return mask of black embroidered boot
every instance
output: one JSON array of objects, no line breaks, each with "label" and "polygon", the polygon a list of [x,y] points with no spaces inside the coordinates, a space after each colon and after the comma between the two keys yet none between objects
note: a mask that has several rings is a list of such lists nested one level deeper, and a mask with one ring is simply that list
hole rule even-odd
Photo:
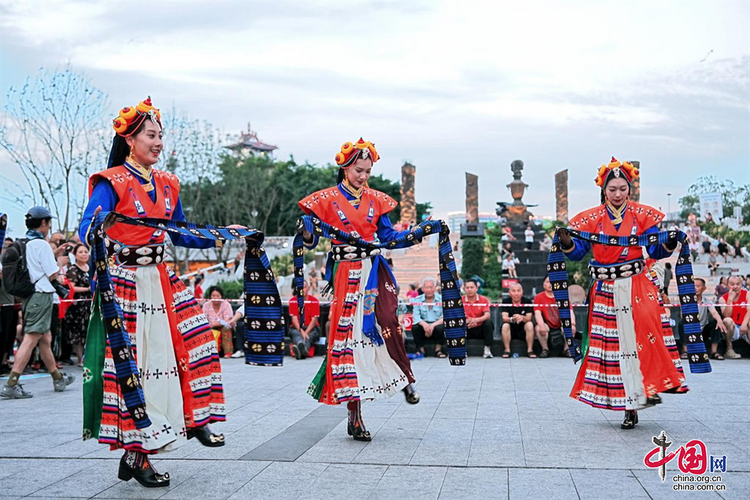
[{"label": "black embroidered boot", "polygon": [[118,474],[118,478],[124,481],[128,481],[134,477],[142,486],[150,488],[159,487],[167,487],[170,483],[170,478],[168,473],[160,474],[154,469],[145,453],[134,451],[126,451],[121,459]]},{"label": "black embroidered boot", "polygon": [[651,405],[655,405],[663,403],[662,402],[662,400],[658,394],[656,394],[652,396],[647,398],[647,404]]},{"label": "black embroidered boot", "polygon": [[415,404],[419,403],[420,399],[419,394],[416,392],[411,384],[409,384],[401,390],[404,392],[405,396],[406,402],[410,404]]},{"label": "black embroidered boot", "polygon": [[210,447],[219,447],[224,446],[225,442],[224,434],[215,434],[211,432],[207,424],[203,426],[187,429],[187,439],[197,438],[203,446]]},{"label": "black embroidered boot", "polygon": [[348,434],[353,437],[354,440],[361,441],[371,441],[372,439],[370,434],[366,429],[361,414],[361,402],[358,400],[347,403],[348,413]]},{"label": "black embroidered boot", "polygon": [[638,422],[638,416],[636,410],[626,410],[624,420],[620,427],[623,429],[633,429]]}]

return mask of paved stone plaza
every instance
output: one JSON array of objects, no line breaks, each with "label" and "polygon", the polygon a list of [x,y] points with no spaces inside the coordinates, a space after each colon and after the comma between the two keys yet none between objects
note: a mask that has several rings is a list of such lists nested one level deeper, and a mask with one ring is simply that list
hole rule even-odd
[{"label": "paved stone plaza", "polygon": [[[567,397],[577,369],[569,359],[484,359],[471,357],[466,367],[452,368],[446,360],[428,359],[414,362],[422,403],[411,407],[400,397],[364,405],[365,420],[374,438],[371,443],[354,442],[346,434],[344,408],[321,406],[304,393],[322,358],[300,361],[287,358],[284,368],[251,368],[238,359],[223,360],[229,420],[214,427],[227,435],[226,447],[209,449],[194,441],[157,461],[158,471],[171,473],[171,488],[147,490],[132,480],[125,484],[116,478],[119,455],[93,441],[81,442],[81,370],[75,369],[78,379],[65,393],[53,393],[49,376],[24,380],[25,387],[36,395],[30,400],[0,400],[0,498],[188,498],[217,500],[222,498],[395,499],[527,498],[531,499],[668,498],[748,498],[750,494],[750,364],[749,360],[714,362],[713,374],[688,376],[692,391],[686,395],[665,395],[663,405],[640,413],[640,425],[628,432],[618,428],[623,414],[596,410]],[[662,484],[656,470],[644,467],[643,456],[654,447],[652,437],[665,430],[674,450],[692,439],[704,440],[709,455],[726,455],[727,472],[721,475],[725,492],[673,492],[672,476],[678,472],[675,460],[669,463],[666,482]]]}]

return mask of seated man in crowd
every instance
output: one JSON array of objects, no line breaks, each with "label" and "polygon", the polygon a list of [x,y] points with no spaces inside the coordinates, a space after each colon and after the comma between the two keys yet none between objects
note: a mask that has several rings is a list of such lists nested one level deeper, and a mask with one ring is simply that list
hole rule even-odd
[{"label": "seated man in crowd", "polygon": [[[711,345],[711,358],[717,360],[723,360],[724,358],[717,350],[722,334],[726,337],[727,349],[731,349],[732,334],[733,330],[728,329],[714,306],[710,305],[705,306],[698,305],[700,323],[704,340],[710,337]],[[704,295],[706,288],[706,283],[703,278],[697,277],[694,279],[697,301],[698,304],[708,303],[711,304],[713,301],[710,296]],[[682,349],[682,355],[683,359],[687,359],[687,345],[683,342]]]},{"label": "seated man in crowd", "polygon": [[[543,291],[536,295],[534,299],[534,312],[536,336],[540,343],[542,348],[540,355],[541,359],[549,356],[549,341],[550,337],[559,338],[562,346],[562,353],[569,358],[570,354],[563,335],[558,308],[552,291],[552,287],[548,275],[543,282]],[[571,324],[573,335],[576,331],[575,317],[571,314]]]},{"label": "seated man in crowd", "polygon": [[442,350],[442,345],[445,340],[443,320],[442,298],[440,293],[436,293],[436,279],[429,277],[423,280],[422,289],[423,293],[411,299],[410,302],[414,304],[413,309],[413,316],[412,333],[417,350],[418,355],[425,356],[425,351],[424,346],[426,339],[432,339],[435,343],[435,355],[440,358],[445,358],[446,354]]},{"label": "seated man in crowd", "polygon": [[[750,319],[748,312],[750,305],[734,305],[737,304],[748,304],[748,300],[750,296],[747,290],[742,290],[742,280],[740,276],[734,275],[729,277],[728,282],[729,291],[721,297],[719,303],[722,307],[723,320],[724,324],[729,332],[727,335],[728,343],[725,357],[729,359],[738,359],[742,357],[733,350],[732,342],[741,338],[749,343],[748,326]],[[730,334],[731,332],[731,340],[729,342]]]},{"label": "seated man in crowd", "polygon": [[492,358],[491,348],[493,340],[493,336],[494,326],[490,318],[489,299],[482,295],[478,294],[479,285],[477,281],[473,279],[468,279],[464,286],[465,294],[462,299],[463,301],[467,324],[467,339],[476,338],[481,338],[484,342],[483,358]]},{"label": "seated man in crowd", "polygon": [[295,296],[289,301],[289,313],[291,321],[289,332],[292,342],[291,351],[296,359],[304,359],[308,357],[308,353],[311,347],[315,345],[321,336],[321,332],[319,327],[320,307],[320,301],[310,293],[309,283],[305,279],[303,290],[305,303],[304,306],[305,324],[300,325],[299,316],[299,307]]},{"label": "seated man in crowd", "polygon": [[531,358],[537,358],[533,351],[534,333],[534,327],[532,321],[533,306],[529,305],[529,301],[523,295],[523,289],[520,283],[512,283],[509,289],[509,297],[504,298],[502,303],[508,306],[502,307],[502,313],[503,323],[501,331],[504,348],[503,358],[509,358],[511,353],[510,350],[511,339],[525,339],[527,344],[527,355]]}]

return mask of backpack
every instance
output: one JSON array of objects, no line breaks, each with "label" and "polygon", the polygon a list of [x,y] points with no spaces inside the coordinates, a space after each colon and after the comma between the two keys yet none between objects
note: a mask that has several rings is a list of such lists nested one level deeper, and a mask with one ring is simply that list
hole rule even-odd
[{"label": "backpack", "polygon": [[27,265],[26,254],[26,245],[29,239],[21,239],[11,244],[6,250],[2,258],[2,262],[3,280],[2,285],[9,294],[15,296],[22,298],[27,298],[35,293],[35,284],[31,281]]}]

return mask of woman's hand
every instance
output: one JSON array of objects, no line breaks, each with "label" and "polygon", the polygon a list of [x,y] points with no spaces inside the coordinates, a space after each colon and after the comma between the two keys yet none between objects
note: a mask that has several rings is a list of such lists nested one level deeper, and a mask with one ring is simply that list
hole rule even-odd
[{"label": "woman's hand", "polygon": [[[114,226],[116,219],[114,212],[109,212],[106,217],[102,225],[102,229],[106,232]],[[98,206],[95,210],[94,215],[94,219],[102,211],[102,207]]]},{"label": "woman's hand", "polygon": [[574,245],[572,238],[569,231],[565,228],[560,228],[557,232],[559,240],[563,249],[568,249],[573,247]]}]

